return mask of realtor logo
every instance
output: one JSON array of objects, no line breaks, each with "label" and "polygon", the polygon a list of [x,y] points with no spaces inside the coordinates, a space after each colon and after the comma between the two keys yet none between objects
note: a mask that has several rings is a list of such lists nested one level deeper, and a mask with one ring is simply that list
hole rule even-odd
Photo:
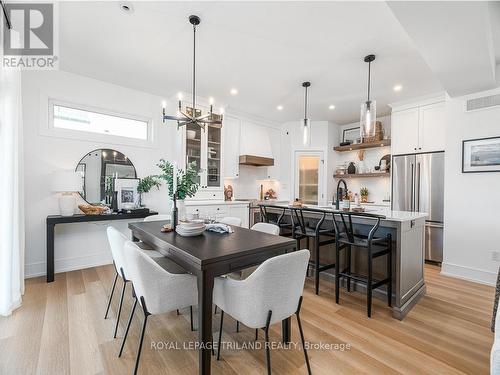
[{"label": "realtor logo", "polygon": [[12,26],[12,29],[4,28],[3,39],[3,51],[2,64],[4,68],[28,69],[33,70],[49,70],[56,69],[58,59],[55,55],[56,39],[55,19],[54,15],[55,11],[54,4],[50,3],[4,3],[6,12]]}]

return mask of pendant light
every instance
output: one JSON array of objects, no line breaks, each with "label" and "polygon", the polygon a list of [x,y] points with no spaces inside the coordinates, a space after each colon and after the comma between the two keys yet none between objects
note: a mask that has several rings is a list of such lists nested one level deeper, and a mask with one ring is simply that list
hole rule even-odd
[{"label": "pendant light", "polygon": [[189,16],[189,21],[193,28],[193,62],[192,93],[192,106],[191,113],[182,111],[182,107],[181,98],[179,98],[178,105],[178,110],[176,116],[166,115],[166,107],[164,103],[163,108],[163,120],[164,124],[168,120],[172,120],[177,121],[178,128],[182,126],[190,125],[191,124],[196,125],[203,129],[208,125],[214,126],[220,128],[222,125],[223,115],[213,115],[213,106],[210,102],[210,109],[208,114],[202,115],[200,110],[196,109],[196,27],[200,24],[201,20],[198,16],[194,15]]},{"label": "pendant light", "polygon": [[364,62],[368,62],[368,81],[367,96],[367,100],[361,104],[360,127],[360,136],[362,142],[369,141],[373,140],[375,136],[376,114],[376,101],[370,99],[371,71],[371,64],[375,59],[375,55],[371,54],[372,55],[368,55],[364,58]]},{"label": "pendant light", "polygon": [[310,121],[307,115],[308,103],[308,89],[311,85],[311,83],[309,82],[303,82],[301,86],[305,88],[304,116],[303,123],[303,145],[306,145],[305,146],[310,144]]}]

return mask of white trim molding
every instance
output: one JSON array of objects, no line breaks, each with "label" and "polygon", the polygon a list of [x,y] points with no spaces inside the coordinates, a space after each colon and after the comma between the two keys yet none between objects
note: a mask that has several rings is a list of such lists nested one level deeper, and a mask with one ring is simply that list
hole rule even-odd
[{"label": "white trim molding", "polygon": [[448,276],[462,279],[478,283],[494,286],[496,283],[497,274],[494,272],[479,269],[470,267],[443,262],[441,270],[441,274]]},{"label": "white trim molding", "polygon": [[[80,256],[55,260],[55,273],[59,273],[94,267],[103,265],[112,264],[112,257],[111,252],[108,250],[102,252]],[[46,275],[46,262],[35,262],[37,263],[25,264],[25,278],[32,278]]]},{"label": "white trim molding", "polygon": [[[158,147],[158,123],[160,123],[160,116],[156,119],[151,118],[139,115],[111,109],[107,109],[83,103],[78,103],[74,100],[60,100],[59,97],[63,97],[56,94],[40,93],[40,120],[38,126],[39,135],[60,138],[89,141],[107,144],[111,144],[150,148],[154,148]],[[119,117],[147,122],[148,130],[148,135],[147,140],[136,139],[118,136],[66,129],[58,128],[53,127],[53,105],[58,105],[98,113]]]}]

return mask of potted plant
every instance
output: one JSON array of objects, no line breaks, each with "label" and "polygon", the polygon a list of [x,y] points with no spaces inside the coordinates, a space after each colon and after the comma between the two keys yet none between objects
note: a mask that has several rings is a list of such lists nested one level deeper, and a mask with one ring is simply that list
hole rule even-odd
[{"label": "potted plant", "polygon": [[142,208],[142,194],[147,193],[154,187],[158,188],[159,189],[161,185],[161,181],[158,181],[157,176],[147,176],[139,180],[139,182],[137,188],[138,195],[139,197],[137,206]]},{"label": "potted plant", "polygon": [[174,166],[171,162],[161,159],[157,165],[163,173],[157,176],[157,177],[166,181],[170,198],[173,199],[175,193],[178,211],[178,216],[180,220],[185,220],[186,216],[185,199],[189,197],[193,197],[196,193],[199,187],[197,180],[198,172],[195,163],[191,163],[187,165],[186,171],[181,170],[183,169],[176,170],[176,191],[174,191]]},{"label": "potted plant", "polygon": [[369,193],[367,188],[365,187],[361,188],[360,191],[361,203],[367,203],[368,201],[368,195]]}]

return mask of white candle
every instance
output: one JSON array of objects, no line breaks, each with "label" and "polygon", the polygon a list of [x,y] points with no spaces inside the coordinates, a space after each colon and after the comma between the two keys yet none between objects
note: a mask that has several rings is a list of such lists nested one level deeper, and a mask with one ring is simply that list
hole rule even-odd
[{"label": "white candle", "polygon": [[175,161],[173,164],[173,194],[175,195],[177,191],[177,164]]}]

